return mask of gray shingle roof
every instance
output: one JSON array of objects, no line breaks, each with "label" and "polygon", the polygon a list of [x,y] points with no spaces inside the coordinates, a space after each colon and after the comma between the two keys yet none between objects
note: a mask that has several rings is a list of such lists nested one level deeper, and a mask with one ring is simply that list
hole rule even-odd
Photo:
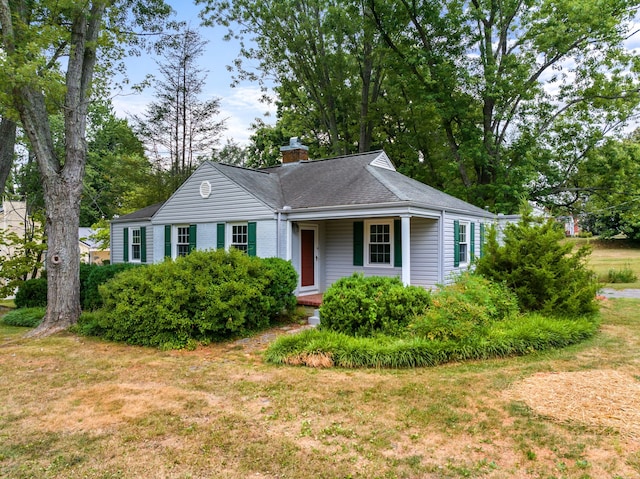
[{"label": "gray shingle roof", "polygon": [[[293,210],[306,208],[350,206],[402,203],[438,210],[449,210],[481,216],[493,216],[480,208],[405,176],[391,168],[383,151],[370,152],[326,159],[285,164],[259,170],[245,168],[218,163],[210,163],[214,168],[261,201],[275,210],[288,206]],[[125,221],[150,219],[163,204],[159,203],[119,218],[113,221]]]},{"label": "gray shingle roof", "polygon": [[282,194],[278,177],[270,174],[264,170],[256,170],[218,163],[211,163],[211,165],[234,182],[239,185],[269,206],[275,209],[281,208],[283,204]]},{"label": "gray shingle roof", "polygon": [[152,218],[153,216],[160,208],[165,202],[161,202],[146,207],[128,214],[119,217],[112,220],[114,222],[129,221],[142,220],[146,220]]}]

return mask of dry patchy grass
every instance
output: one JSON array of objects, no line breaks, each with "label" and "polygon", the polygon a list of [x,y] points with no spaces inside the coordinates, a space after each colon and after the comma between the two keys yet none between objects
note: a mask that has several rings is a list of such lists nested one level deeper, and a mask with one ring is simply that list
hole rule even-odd
[{"label": "dry patchy grass", "polygon": [[[460,477],[505,478],[632,478],[640,476],[640,441],[631,424],[637,416],[622,417],[625,407],[638,407],[640,325],[636,320],[639,300],[606,301],[603,332],[587,343],[563,350],[525,357],[411,370],[350,370],[271,366],[262,362],[263,339],[215,345],[188,352],[163,352],[65,335],[39,340],[24,340],[20,329],[0,327],[0,477],[19,478],[266,478],[456,478]],[[634,392],[633,402],[624,403],[626,391]]]}]

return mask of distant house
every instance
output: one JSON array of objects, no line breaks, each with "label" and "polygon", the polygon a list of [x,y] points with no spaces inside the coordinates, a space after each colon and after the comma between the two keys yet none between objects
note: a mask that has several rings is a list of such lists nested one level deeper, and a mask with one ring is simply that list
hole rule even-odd
[{"label": "distant house", "polygon": [[[20,238],[24,238],[28,228],[32,227],[27,211],[26,201],[3,200],[0,210],[0,228],[5,234],[10,232],[14,233]],[[14,253],[13,248],[4,245],[0,245],[0,255],[7,257],[12,257]]]},{"label": "distant house", "polygon": [[79,236],[80,258],[82,262],[92,264],[102,264],[106,261],[110,261],[110,250],[101,248],[101,247],[92,237],[95,233],[95,231],[88,227],[79,227]]},{"label": "distant house", "polygon": [[292,138],[290,145],[283,148],[283,163],[275,167],[256,170],[209,162],[203,163],[164,204],[157,204],[113,220],[111,224],[111,262],[152,263],[187,254],[194,249],[235,248],[260,257],[280,257],[291,261],[299,275],[297,295],[323,293],[337,279],[358,272],[368,275],[399,276],[404,283],[429,287],[445,282],[456,272],[467,269],[474,256],[481,255],[486,225],[494,223],[497,218],[489,212],[400,174],[384,151],[378,151],[313,161],[307,160],[307,149]]}]

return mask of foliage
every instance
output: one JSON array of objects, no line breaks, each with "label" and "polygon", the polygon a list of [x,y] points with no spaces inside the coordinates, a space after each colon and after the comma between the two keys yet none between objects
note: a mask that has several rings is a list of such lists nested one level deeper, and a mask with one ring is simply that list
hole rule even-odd
[{"label": "foliage", "polygon": [[[334,155],[385,147],[402,172],[483,207],[488,205],[497,212],[515,212],[523,193],[552,204],[572,191],[577,168],[586,153],[613,132],[621,132],[626,121],[631,118],[639,102],[637,58],[623,44],[631,34],[637,7],[632,0],[606,0],[594,3],[581,0],[534,0],[523,2],[432,1],[351,0],[255,1],[198,0],[205,5],[204,20],[230,28],[227,38],[241,40],[240,54],[234,65],[238,80],[267,80],[275,85],[278,111],[275,130],[293,132],[292,136],[304,135],[312,156]],[[262,164],[274,158],[267,154]]]},{"label": "foliage", "polygon": [[[84,176],[80,216],[80,225],[87,226],[109,220],[118,214],[125,214],[137,209],[139,204],[138,197],[143,190],[149,189],[149,178],[153,172],[153,164],[144,156],[145,152],[142,142],[138,139],[128,121],[116,117],[110,100],[96,101],[92,102],[89,110],[87,163]],[[155,198],[151,198],[144,206],[153,203]]]},{"label": "foliage", "polygon": [[177,189],[201,162],[211,157],[220,134],[224,127],[224,120],[215,121],[220,111],[220,100],[216,98],[201,100],[207,73],[198,67],[197,60],[203,55],[206,42],[198,31],[189,27],[175,34],[165,36],[161,46],[163,59],[158,65],[161,77],[155,84],[155,100],[148,105],[146,111],[141,115],[134,116],[137,132],[144,141],[148,152],[153,156],[154,161],[169,171],[173,189]]},{"label": "foliage", "polygon": [[640,131],[637,131],[622,140],[609,139],[598,147],[591,150],[581,164],[576,175],[576,190],[571,199],[585,211],[580,225],[594,233],[606,239],[623,233],[628,239],[640,239],[640,215],[638,211],[638,202],[640,198]]},{"label": "foliage", "polygon": [[586,260],[590,252],[590,246],[584,246],[572,254],[572,243],[562,242],[565,234],[553,220],[546,221],[532,216],[530,209],[524,209],[520,222],[507,225],[504,231],[504,245],[499,244],[495,227],[490,231],[483,257],[478,259],[476,265],[476,272],[493,281],[506,284],[516,294],[521,309],[525,311],[539,311],[545,315],[574,317],[596,312],[598,308],[595,298],[598,286],[595,274],[586,267]]},{"label": "foliage", "polygon": [[430,339],[447,340],[464,340],[467,336],[481,332],[494,322],[504,320],[518,315],[519,311],[517,298],[504,284],[494,283],[475,274],[465,272],[456,278],[455,282],[450,285],[443,287],[432,295],[431,305],[425,312],[414,319],[408,327],[408,334],[414,336]]},{"label": "foliage", "polygon": [[373,367],[400,368],[434,366],[454,361],[472,360],[528,354],[537,351],[563,347],[580,342],[594,335],[598,327],[598,322],[592,318],[568,319],[548,318],[535,313],[513,317],[490,324],[482,334],[471,334],[461,341],[422,338],[418,337],[396,338],[387,336],[357,337],[329,330],[309,330],[296,335],[279,337],[264,354],[267,361],[276,364],[313,365],[314,359],[321,357],[327,360],[323,364],[349,368]]},{"label": "foliage", "polygon": [[266,274],[268,279],[268,283],[264,294],[276,301],[272,307],[272,313],[292,313],[295,309],[297,302],[296,296],[293,293],[297,286],[298,277],[295,269],[290,262],[276,257],[262,259],[262,261],[266,269]]},{"label": "foliage", "polygon": [[321,318],[321,328],[358,336],[369,336],[380,333],[393,334],[403,329],[413,318],[417,314],[421,314],[428,307],[430,300],[430,293],[421,287],[411,286],[404,286],[399,278],[394,278],[375,276],[367,277],[355,272],[351,277],[342,278],[335,282],[324,294],[320,310]]},{"label": "foliage", "polygon": [[[86,126],[91,92],[98,90],[99,83],[94,81],[95,71],[110,71],[109,62],[120,57],[123,52],[122,42],[133,39],[138,28],[160,32],[171,9],[161,0],[114,2],[97,1],[81,2],[65,2],[40,0],[29,2],[0,2],[0,37],[2,53],[0,57],[0,111],[20,120],[39,167],[46,208],[47,240],[50,260],[48,266],[49,312],[34,335],[46,335],[64,329],[75,323],[80,313],[79,290],[79,264],[80,258],[78,242],[79,212],[87,153]],[[63,128],[56,129],[53,120],[62,120]],[[98,58],[104,59],[103,69],[98,67]],[[56,146],[61,144],[65,146],[61,152]],[[61,132],[60,138],[55,138],[55,132]]]},{"label": "foliage", "polygon": [[39,325],[46,313],[46,307],[42,306],[43,307],[25,307],[13,310],[5,314],[1,319],[2,323],[7,325],[32,328]]},{"label": "foliage", "polygon": [[[240,55],[234,63],[237,81],[247,79],[273,84],[278,100],[278,126],[275,130],[266,129],[267,133],[293,132],[292,136],[298,136],[303,132],[311,137],[312,154],[334,155],[371,150],[384,136],[384,131],[376,128],[383,115],[379,113],[384,101],[382,84],[386,82],[388,70],[380,36],[375,33],[375,26],[366,14],[367,8],[363,2],[348,1],[330,2],[325,0],[285,1],[276,2],[248,0],[229,2],[217,0],[201,0],[205,5],[204,17],[209,25],[218,24],[229,28],[228,38],[241,38],[242,45]],[[252,159],[263,165],[270,163],[269,152]],[[256,139],[269,148],[272,137],[260,134]],[[245,44],[245,40],[250,38],[255,47]],[[260,72],[254,72],[257,64]]]},{"label": "foliage", "polygon": [[83,310],[89,311],[101,308],[103,304],[102,298],[99,291],[99,287],[114,277],[121,272],[137,267],[138,265],[131,263],[117,263],[108,265],[91,266],[89,273],[86,277],[86,281],[81,283],[81,289],[84,293],[80,295],[83,298],[82,305]]},{"label": "foliage", "polygon": [[3,298],[12,295],[23,282],[37,277],[43,266],[44,252],[47,248],[44,238],[44,228],[41,223],[42,217],[29,215],[23,218],[19,226],[22,231],[18,232],[11,229],[0,229],[0,276],[1,280],[0,294]]},{"label": "foliage", "polygon": [[34,278],[21,283],[15,295],[15,303],[17,308],[47,307],[47,278]]},{"label": "foliage", "polygon": [[220,249],[215,251],[195,251],[187,256],[122,272],[99,288],[104,307],[91,329],[102,331],[105,338],[129,343],[167,348],[190,347],[198,341],[217,340],[268,326],[290,302],[283,289],[284,284],[275,288],[271,287],[271,280],[279,278],[291,283],[292,274],[284,272],[287,264],[275,261],[267,262],[233,249],[228,252]]},{"label": "foliage", "polygon": [[633,283],[637,281],[638,277],[630,267],[627,265],[620,269],[615,269],[613,268],[609,270],[606,276],[602,281],[608,283]]}]

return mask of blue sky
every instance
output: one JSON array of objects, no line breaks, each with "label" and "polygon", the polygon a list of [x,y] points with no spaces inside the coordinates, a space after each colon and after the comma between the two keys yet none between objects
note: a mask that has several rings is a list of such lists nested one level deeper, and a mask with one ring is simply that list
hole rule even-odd
[{"label": "blue sky", "polygon": [[[258,102],[261,94],[258,85],[244,82],[233,88],[231,87],[232,75],[226,68],[236,58],[239,48],[237,44],[222,40],[227,30],[222,27],[201,27],[198,15],[201,8],[189,0],[167,0],[177,13],[176,19],[189,23],[192,27],[197,28],[203,37],[209,42],[206,47],[206,52],[200,59],[200,67],[207,72],[207,82],[200,100],[205,100],[215,97],[220,98],[221,106],[220,119],[226,119],[227,128],[222,135],[222,145],[229,138],[243,145],[248,142],[250,125],[257,116],[270,123],[275,123],[275,107]],[[153,88],[149,87],[140,94],[134,93],[130,90],[125,90],[114,97],[113,102],[117,114],[121,117],[142,113],[149,102],[153,100]],[[131,82],[136,83],[142,81],[147,74],[157,74],[157,66],[152,55],[131,58],[125,61]],[[268,117],[263,116],[268,110],[272,115]]]}]

